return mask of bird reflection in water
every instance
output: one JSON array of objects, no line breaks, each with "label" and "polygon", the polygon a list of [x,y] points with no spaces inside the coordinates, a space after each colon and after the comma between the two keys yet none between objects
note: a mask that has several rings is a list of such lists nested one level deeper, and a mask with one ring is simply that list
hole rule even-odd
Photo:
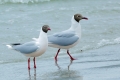
[{"label": "bird reflection in water", "polygon": [[28,70],[29,80],[31,80],[31,76],[29,68]]},{"label": "bird reflection in water", "polygon": [[[78,70],[70,70],[71,65],[73,64],[73,60],[70,60],[69,64],[67,66],[67,71],[66,69],[62,69],[57,62],[56,60],[55,63],[55,64],[59,70],[56,71],[52,73],[51,72],[49,76],[48,74],[48,78],[50,76],[52,79],[49,80],[83,80],[83,76],[80,75]],[[51,77],[52,76],[54,77]]]},{"label": "bird reflection in water", "polygon": [[[73,61],[74,60],[70,60],[70,62],[68,66],[68,70],[69,70],[71,65],[72,65]],[[55,64],[58,68],[60,71],[61,68],[58,64],[56,60],[55,59]]]},{"label": "bird reflection in water", "polygon": [[69,71],[71,64],[72,66],[73,61],[74,60],[70,60],[70,64],[68,65],[68,69]]},{"label": "bird reflection in water", "polygon": [[55,64],[58,68],[60,70],[61,69],[56,60],[55,59]]},{"label": "bird reflection in water", "polygon": [[36,80],[36,68],[34,68],[34,79],[31,78],[31,74],[29,68],[28,70],[29,80]]}]

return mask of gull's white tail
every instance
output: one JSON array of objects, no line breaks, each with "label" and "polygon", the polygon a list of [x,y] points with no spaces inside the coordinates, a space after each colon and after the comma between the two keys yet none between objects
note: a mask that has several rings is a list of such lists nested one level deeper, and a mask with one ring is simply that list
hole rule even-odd
[{"label": "gull's white tail", "polygon": [[12,49],[12,46],[10,45],[5,45],[10,49]]}]

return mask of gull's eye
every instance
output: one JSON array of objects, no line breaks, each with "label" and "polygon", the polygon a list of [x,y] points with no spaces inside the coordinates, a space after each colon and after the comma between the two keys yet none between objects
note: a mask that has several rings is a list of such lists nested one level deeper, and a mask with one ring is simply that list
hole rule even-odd
[{"label": "gull's eye", "polygon": [[76,17],[81,17],[79,15]]}]

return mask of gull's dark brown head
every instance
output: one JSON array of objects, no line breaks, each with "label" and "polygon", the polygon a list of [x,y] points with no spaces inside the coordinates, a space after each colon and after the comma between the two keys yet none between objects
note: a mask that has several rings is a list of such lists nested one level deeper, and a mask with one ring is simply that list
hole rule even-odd
[{"label": "gull's dark brown head", "polygon": [[78,22],[83,19],[89,20],[87,19],[89,18],[84,17],[80,14],[75,14],[74,17],[74,19]]},{"label": "gull's dark brown head", "polygon": [[44,25],[42,28],[43,32],[47,33],[49,29],[50,30],[51,30],[49,26],[48,25]]}]

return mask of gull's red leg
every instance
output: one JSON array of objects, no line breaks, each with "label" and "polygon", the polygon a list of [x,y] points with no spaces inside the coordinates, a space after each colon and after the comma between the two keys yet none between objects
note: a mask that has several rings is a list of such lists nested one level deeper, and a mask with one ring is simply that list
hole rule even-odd
[{"label": "gull's red leg", "polygon": [[28,70],[30,70],[30,58],[28,58]]},{"label": "gull's red leg", "polygon": [[60,50],[59,48],[55,57],[56,62],[57,61],[57,57],[59,52],[60,52]]},{"label": "gull's red leg", "polygon": [[35,57],[33,58],[34,64],[34,68],[36,68]]},{"label": "gull's red leg", "polygon": [[68,56],[69,55],[71,60],[75,60],[70,54],[68,49],[67,51]]}]

